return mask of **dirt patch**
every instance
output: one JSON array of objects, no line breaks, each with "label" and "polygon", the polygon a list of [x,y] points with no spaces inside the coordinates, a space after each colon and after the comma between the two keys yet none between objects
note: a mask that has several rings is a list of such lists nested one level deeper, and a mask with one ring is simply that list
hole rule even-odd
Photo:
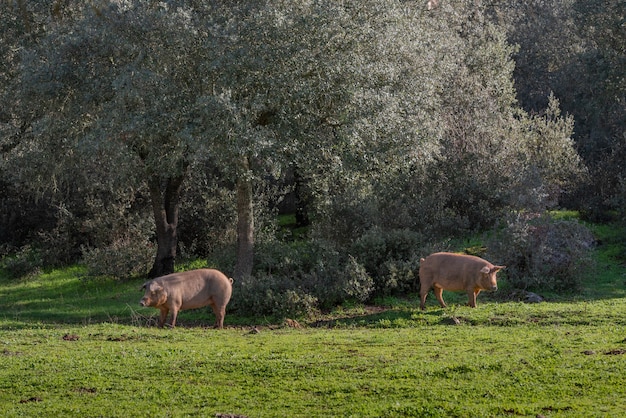
[{"label": "dirt patch", "polygon": [[136,339],[130,337],[125,334],[123,334],[119,336],[111,336],[107,337],[107,341],[117,342],[121,342],[130,340],[131,339]]},{"label": "dirt patch", "polygon": [[214,416],[217,418],[249,418],[245,416],[244,415],[232,414],[226,414],[218,413]]},{"label": "dirt patch", "polygon": [[365,315],[369,315],[379,313],[385,312],[385,311],[389,310],[389,308],[384,306],[375,306],[371,305],[373,306],[365,306],[364,309],[366,313]]},{"label": "dirt patch", "polygon": [[621,355],[626,354],[626,349],[615,349],[605,352],[605,355]]},{"label": "dirt patch", "polygon": [[76,392],[84,394],[93,394],[97,393],[97,389],[94,388],[80,387],[74,390],[76,391]]},{"label": "dirt patch", "polygon": [[37,402],[41,402],[44,400],[38,397],[30,397],[32,398],[24,399],[23,399],[18,402],[24,404],[26,403]]},{"label": "dirt patch", "polygon": [[298,329],[303,327],[298,323],[298,321],[292,319],[286,318],[284,321],[285,326],[293,328],[297,328]]},{"label": "dirt patch", "polygon": [[65,334],[62,338],[63,340],[68,341],[75,341],[79,340],[80,337],[78,335],[70,334]]}]

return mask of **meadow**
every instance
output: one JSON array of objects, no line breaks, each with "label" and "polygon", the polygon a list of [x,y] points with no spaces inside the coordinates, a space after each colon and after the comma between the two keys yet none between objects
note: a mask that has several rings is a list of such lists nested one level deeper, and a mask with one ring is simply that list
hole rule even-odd
[{"label": "meadow", "polygon": [[389,298],[372,305],[345,306],[294,322],[276,318],[246,318],[227,312],[225,330],[211,330],[212,315],[205,310],[181,312],[177,329],[156,329],[157,310],[139,307],[141,280],[122,282],[105,279],[85,279],[81,266],[54,270],[17,280],[0,277],[0,417],[84,416],[123,417],[471,417],[526,416],[609,417],[626,416],[626,269],[622,259],[624,252],[616,232],[607,227],[602,243],[596,251],[597,266],[580,293],[569,295],[547,295],[547,303],[529,304],[480,296],[476,310],[463,306],[467,296],[445,293],[449,308],[440,309],[430,294],[427,311],[420,311],[418,297]]}]

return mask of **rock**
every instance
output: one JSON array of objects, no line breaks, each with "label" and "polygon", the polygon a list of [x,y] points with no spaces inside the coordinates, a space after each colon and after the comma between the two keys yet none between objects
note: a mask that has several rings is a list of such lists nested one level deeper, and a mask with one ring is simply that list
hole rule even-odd
[{"label": "rock", "polygon": [[260,330],[255,326],[247,333],[250,334],[259,334],[260,332]]},{"label": "rock", "polygon": [[525,292],[524,301],[526,303],[540,303],[545,301],[546,300],[539,295],[532,292]]},{"label": "rock", "polygon": [[454,316],[448,316],[441,319],[440,323],[444,325],[459,325],[461,324],[461,320],[458,318]]}]

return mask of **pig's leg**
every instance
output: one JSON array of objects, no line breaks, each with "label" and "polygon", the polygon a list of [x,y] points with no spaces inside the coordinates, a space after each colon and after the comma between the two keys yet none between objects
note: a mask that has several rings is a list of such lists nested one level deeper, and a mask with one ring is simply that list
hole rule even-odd
[{"label": "pig's leg", "polygon": [[179,309],[178,307],[174,307],[173,306],[172,311],[171,328],[174,328],[176,324],[177,317]]},{"label": "pig's leg", "polygon": [[219,315],[216,315],[216,325],[218,329],[223,329],[223,324],[225,316],[225,306],[221,306],[219,310]]},{"label": "pig's leg", "polygon": [[445,308],[446,306],[442,296],[443,288],[440,287],[436,285],[433,287],[434,293],[442,308]]},{"label": "pig's leg", "polygon": [[421,310],[425,310],[425,303],[427,296],[428,292],[430,289],[424,285],[422,285],[420,291],[420,306]]},{"label": "pig's leg", "polygon": [[467,291],[469,302],[469,306],[473,308],[477,307],[476,306],[476,298],[480,290],[473,290],[473,289]]},{"label": "pig's leg", "polygon": [[166,306],[163,306],[159,308],[161,312],[160,314],[159,327],[162,328],[163,328],[168,314],[169,310]]},{"label": "pig's leg", "polygon": [[216,319],[215,323],[214,328],[221,329],[223,328],[223,323],[225,315],[225,306],[219,306],[215,303],[211,303],[211,306]]}]

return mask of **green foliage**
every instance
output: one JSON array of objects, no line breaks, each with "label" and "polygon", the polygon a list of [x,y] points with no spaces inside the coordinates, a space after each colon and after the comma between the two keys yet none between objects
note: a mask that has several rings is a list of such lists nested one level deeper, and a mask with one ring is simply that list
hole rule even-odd
[{"label": "green foliage", "polygon": [[[142,2],[103,2],[87,7],[82,2],[66,2],[62,8],[45,1],[12,3],[0,11],[2,29],[0,97],[7,105],[0,109],[0,179],[10,193],[0,197],[0,209],[11,208],[0,221],[9,226],[28,218],[38,220],[27,228],[6,230],[29,235],[28,242],[11,242],[16,248],[28,243],[41,249],[44,264],[66,264],[83,257],[92,273],[124,277],[142,271],[155,225],[146,220],[154,214],[145,180],[154,178],[160,187],[189,167],[179,224],[180,250],[184,257],[224,254],[225,271],[233,265],[233,249],[237,241],[235,180],[254,180],[257,243],[256,283],[247,283],[241,308],[256,312],[309,312],[316,307],[415,290],[417,261],[434,242],[487,230],[512,213],[534,213],[555,207],[574,184],[588,181],[572,140],[575,122],[589,137],[575,145],[588,161],[598,162],[590,178],[603,186],[584,189],[604,206],[624,210],[623,140],[620,30],[620,3],[612,1],[587,10],[578,1],[477,3],[469,0],[445,2],[429,13],[420,2],[366,0],[297,2],[282,0],[227,3],[214,1]],[[276,243],[277,230],[270,225],[283,192],[277,184],[285,167],[296,165],[303,182],[312,224],[305,244]],[[543,239],[533,235],[525,225],[507,226],[521,237],[511,247],[531,253],[535,243],[559,246],[568,234],[555,226]],[[555,271],[532,270],[529,277],[547,274],[555,287],[568,287],[574,265],[554,255],[532,258],[556,264]],[[589,85],[579,101],[569,72]],[[250,170],[241,170],[242,156],[250,161]],[[574,102],[592,108],[571,110]],[[598,151],[612,149],[610,157]],[[561,113],[561,106],[576,117]],[[516,101],[517,91],[525,110]]]},{"label": "green foliage", "polygon": [[518,200],[516,207],[532,211],[539,211],[556,207],[562,197],[566,196],[568,191],[574,190],[577,185],[588,181],[586,169],[575,149],[572,137],[574,130],[574,119],[570,116],[563,117],[561,113],[560,104],[554,95],[550,94],[547,109],[539,115],[533,115],[524,120],[522,140],[523,146],[518,156],[518,160],[523,173],[515,186]]},{"label": "green foliage", "polygon": [[19,249],[15,254],[3,257],[3,267],[12,278],[19,278],[30,275],[39,274],[44,266],[44,260],[41,254],[41,251],[29,245],[27,245]]},{"label": "green foliage", "polygon": [[82,261],[86,266],[88,270],[87,275],[95,277],[103,276],[124,279],[135,276],[145,276],[150,269],[154,258],[155,249],[154,245],[147,241],[140,239],[140,236],[129,235],[121,238],[115,241],[108,246],[103,246],[90,249],[85,249],[83,252]]},{"label": "green foliage", "polygon": [[318,288],[317,292],[320,293],[321,307],[328,308],[336,305],[345,301],[354,301],[363,302],[368,300],[372,296],[374,289],[374,282],[364,267],[354,257],[350,256],[345,260],[340,259],[341,263],[338,265],[336,270],[327,268],[324,262],[318,264],[318,267],[310,273],[310,279],[316,280]]},{"label": "green foliage", "polygon": [[232,310],[242,315],[250,315],[254,316],[273,315],[281,317],[294,317],[312,314],[317,308],[317,298],[298,286],[302,283],[296,278],[280,276],[257,274],[252,278],[243,282],[237,280],[233,286],[233,291],[239,295],[237,299],[232,301]]},{"label": "green foliage", "polygon": [[392,294],[406,294],[418,291],[419,282],[418,278],[419,260],[422,255],[423,239],[421,235],[408,230],[391,230],[387,231],[374,228],[364,234],[354,241],[348,251],[359,261],[374,280],[375,290],[373,296],[382,296]]},{"label": "green foliage", "polygon": [[489,256],[492,261],[506,265],[506,283],[516,289],[575,292],[580,290],[584,278],[593,271],[592,251],[595,243],[595,238],[587,227],[575,220],[556,220],[548,215],[536,216],[525,213],[521,213],[507,221],[505,225],[492,236],[487,243]]},{"label": "green foliage", "polygon": [[342,257],[330,243],[317,241],[287,243],[273,242],[259,246],[253,277],[243,282],[235,281],[234,290],[240,296],[233,303],[233,309],[244,314],[263,315],[296,316],[313,314],[317,309],[331,307],[348,300],[365,301],[372,295],[374,284],[367,271],[352,257]]},{"label": "green foliage", "polygon": [[[178,227],[179,245],[181,258],[209,257],[212,253],[232,249],[229,245],[236,240],[236,221],[237,217],[235,201],[236,197],[232,185],[224,181],[223,175],[208,162],[204,164],[199,163],[192,168],[182,196]],[[262,224],[260,218],[257,223]]]},{"label": "green foliage", "polygon": [[511,43],[520,45],[516,57],[515,79],[521,106],[532,112],[541,112],[548,104],[548,97],[553,93],[559,100],[563,109],[575,120],[576,128],[572,138],[591,175],[566,201],[568,205],[582,211],[582,215],[591,220],[608,220],[612,211],[621,209],[620,200],[613,197],[623,195],[625,144],[623,135],[626,125],[624,98],[626,90],[623,74],[626,33],[623,29],[624,2],[619,0],[598,1],[578,0],[561,0],[549,2],[534,0],[525,2],[511,1],[499,2],[495,7],[494,17],[507,31],[507,36]]}]

